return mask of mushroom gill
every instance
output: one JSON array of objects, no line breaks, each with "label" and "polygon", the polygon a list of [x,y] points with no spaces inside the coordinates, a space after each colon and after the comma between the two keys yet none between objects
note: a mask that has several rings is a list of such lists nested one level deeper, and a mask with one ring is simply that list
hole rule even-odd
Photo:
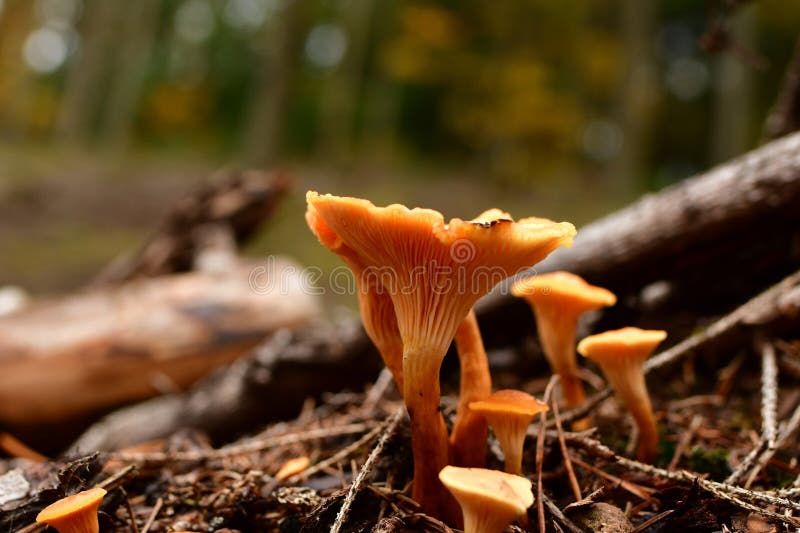
[{"label": "mushroom gill", "polygon": [[500,281],[541,260],[559,246],[570,246],[575,232],[574,225],[539,219],[526,219],[515,223],[508,219],[472,221],[453,219],[447,224],[440,213],[429,209],[409,209],[401,205],[378,207],[365,200],[308,192],[308,204],[350,251],[354,251],[363,267],[360,277],[375,277],[391,298],[403,347],[402,371],[403,379],[403,395],[411,422],[412,448],[414,460],[414,497],[426,512],[452,519],[454,507],[438,478],[438,473],[448,462],[448,436],[439,408],[439,373],[441,362],[458,327],[476,301]]}]

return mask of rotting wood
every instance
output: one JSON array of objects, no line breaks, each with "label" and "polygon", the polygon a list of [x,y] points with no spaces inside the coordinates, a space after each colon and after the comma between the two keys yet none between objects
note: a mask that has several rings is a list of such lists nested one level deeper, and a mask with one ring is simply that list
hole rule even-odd
[{"label": "rotting wood", "polygon": [[265,268],[260,284],[273,280],[275,290],[265,291],[255,290],[251,282],[252,273],[264,265],[243,264],[226,273],[193,273],[132,281],[119,287],[98,289],[33,305],[17,313],[0,318],[0,420],[12,429],[59,421],[158,394],[157,379],[179,389],[187,386],[213,369],[242,355],[277,329],[301,327],[317,316],[319,309],[316,297],[304,290],[298,280],[280,285],[289,271],[296,279],[300,270],[287,260],[276,259],[271,270]]},{"label": "rotting wood", "polygon": [[185,393],[164,396],[117,411],[102,419],[86,431],[71,447],[76,450],[114,449],[171,435],[179,427],[195,427],[217,438],[224,439],[270,421],[292,417],[297,414],[306,398],[348,387],[359,388],[379,373],[381,366],[380,358],[356,320],[347,320],[334,324],[315,324],[295,332],[282,330],[256,348],[250,357],[243,359],[197,383]]}]

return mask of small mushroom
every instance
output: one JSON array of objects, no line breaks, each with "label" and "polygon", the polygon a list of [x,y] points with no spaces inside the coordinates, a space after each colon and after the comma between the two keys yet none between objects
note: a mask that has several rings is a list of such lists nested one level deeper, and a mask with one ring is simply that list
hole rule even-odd
[{"label": "small mushroom", "polygon": [[470,408],[486,418],[499,442],[505,456],[505,469],[508,473],[518,475],[522,473],[522,464],[523,448],[528,426],[536,415],[550,409],[547,405],[524,391],[506,389],[495,392],[485,400],[470,403]]},{"label": "small mushroom", "polygon": [[587,337],[578,344],[578,352],[592,360],[599,365],[611,386],[617,393],[631,413],[639,430],[639,441],[636,458],[644,462],[652,462],[656,454],[658,442],[658,430],[643,372],[643,363],[647,358],[666,337],[667,333],[661,330],[644,330],[633,327],[618,329]]},{"label": "small mushroom", "polygon": [[461,505],[464,521],[464,533],[500,533],[514,520],[525,516],[527,510],[534,502],[531,481],[523,477],[494,470],[448,466],[440,471],[439,478]]},{"label": "small mushroom", "polygon": [[[578,318],[585,312],[605,306],[610,306],[616,303],[616,296],[606,289],[589,284],[579,276],[566,272],[553,272],[520,280],[512,286],[512,295],[526,299],[533,309],[543,350],[553,372],[560,376],[564,397],[567,407],[576,407],[584,402],[585,396],[583,384],[578,375],[578,367],[575,352],[575,331]],[[573,424],[573,429],[582,430],[588,426],[588,419],[584,419]]]},{"label": "small mushroom", "polygon": [[275,479],[282,481],[299,474],[306,470],[309,466],[311,462],[309,457],[304,455],[287,460],[281,467],[274,476]]},{"label": "small mushroom", "polygon": [[380,285],[391,297],[403,346],[402,370],[403,395],[410,418],[414,469],[413,497],[420,503],[424,512],[449,519],[457,510],[439,481],[438,473],[450,461],[447,430],[439,409],[440,393],[439,374],[441,363],[458,327],[478,299],[489,292],[500,281],[541,260],[559,246],[570,246],[575,232],[574,226],[566,222],[558,223],[542,219],[523,219],[516,223],[508,219],[471,221],[453,219],[447,224],[440,213],[429,209],[409,209],[401,205],[378,207],[365,200],[308,192],[307,202],[341,242],[356,254],[363,269],[361,276],[376,276]]},{"label": "small mushroom", "polygon": [[37,515],[36,523],[45,523],[62,533],[99,533],[99,526],[97,513],[100,503],[106,494],[106,490],[99,488],[93,488],[61,499],[46,507]]},{"label": "small mushroom", "polygon": [[455,335],[455,341],[460,363],[460,384],[459,399],[455,420],[450,437],[450,464],[467,467],[483,467],[485,464],[488,430],[486,418],[470,409],[470,403],[488,398],[491,393],[491,379],[487,357],[474,311],[472,309],[459,326]]}]

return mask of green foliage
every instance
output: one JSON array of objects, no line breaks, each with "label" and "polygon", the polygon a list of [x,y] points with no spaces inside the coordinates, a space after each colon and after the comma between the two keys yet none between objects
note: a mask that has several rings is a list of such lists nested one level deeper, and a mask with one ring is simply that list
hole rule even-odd
[{"label": "green foliage", "polygon": [[[162,146],[166,149],[218,153],[224,159],[248,158],[247,147],[260,143],[264,131],[275,131],[273,161],[314,158],[323,153],[334,162],[368,157],[376,146],[390,147],[387,152],[415,157],[425,164],[472,166],[478,174],[523,186],[554,179],[583,180],[590,185],[606,186],[620,180],[637,190],[661,186],[710,165],[721,151],[741,152],[758,141],[765,114],[774,101],[800,25],[800,8],[796,3],[767,0],[719,13],[699,2],[671,0],[650,9],[632,2],[518,0],[499,2],[437,0],[289,2],[281,0],[142,0],[156,9],[151,16],[127,3],[121,10],[102,10],[103,0],[83,0],[83,8],[66,21],[52,21],[31,2],[4,2],[0,19],[0,130],[7,141],[59,142],[85,136],[102,148],[109,124],[121,125],[133,144]],[[729,89],[719,79],[721,58],[730,56],[745,61],[734,106],[744,116],[733,144],[720,150],[717,129],[726,127],[717,103]],[[32,66],[28,51],[36,31],[54,29],[76,51],[44,70]],[[322,66],[309,54],[310,36],[323,25],[342,40],[341,56]],[[93,118],[87,136],[63,125],[76,92],[85,91],[89,108],[77,111]],[[711,54],[700,46],[704,32],[721,20],[732,46]],[[143,62],[129,64],[125,42],[146,53]],[[132,109],[109,107],[128,91],[134,94]],[[105,72],[75,84],[77,72]],[[129,69],[135,69],[127,85],[114,84]],[[275,114],[257,114],[271,98]],[[254,128],[254,122],[274,120],[273,128]],[[337,47],[334,41],[317,46],[323,53]],[[738,29],[743,19],[753,27],[748,33]],[[763,60],[760,66],[747,63],[747,56]],[[45,59],[62,52],[48,48]]]}]

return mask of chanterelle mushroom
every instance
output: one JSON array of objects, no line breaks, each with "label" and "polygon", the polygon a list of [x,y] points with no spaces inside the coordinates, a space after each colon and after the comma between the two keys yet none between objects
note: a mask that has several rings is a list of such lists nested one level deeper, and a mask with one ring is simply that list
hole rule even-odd
[{"label": "chanterelle mushroom", "polygon": [[463,468],[447,466],[439,474],[440,479],[461,505],[464,518],[464,533],[500,533],[514,520],[525,515],[526,511],[534,502],[531,481],[522,477],[498,471],[475,468]]},{"label": "chanterelle mushroom", "polygon": [[508,473],[518,475],[522,473],[522,459],[524,442],[528,427],[535,416],[543,411],[549,410],[548,406],[531,395],[519,390],[499,390],[484,400],[471,403],[469,408],[485,417],[491,425],[505,456],[505,469]]},{"label": "chanterelle mushroom", "polygon": [[661,330],[643,330],[632,326],[617,330],[609,331],[585,338],[578,345],[578,351],[598,364],[612,387],[616,391],[632,414],[639,430],[639,441],[636,458],[645,462],[652,462],[656,454],[658,442],[658,431],[643,373],[643,363],[647,358],[666,337],[667,333]]},{"label": "chanterelle mushroom", "polygon": [[[578,317],[587,311],[616,304],[616,295],[605,289],[591,285],[578,276],[567,272],[552,272],[520,280],[512,286],[512,294],[525,299],[534,310],[540,339],[544,353],[553,371],[560,376],[567,407],[576,407],[584,402],[585,394],[582,382],[578,376],[578,367],[575,352],[575,330]],[[589,420],[584,420],[572,425],[576,430],[585,429]]]},{"label": "chanterelle mushroom", "polygon": [[457,328],[477,300],[488,292],[495,284],[542,259],[560,245],[570,246],[575,232],[574,225],[541,219],[526,219],[515,223],[507,219],[473,222],[455,219],[446,224],[440,213],[427,209],[409,209],[398,204],[380,208],[365,200],[332,196],[309,192],[306,199],[316,213],[343,243],[356,253],[364,267],[361,276],[377,276],[381,286],[391,296],[403,345],[403,395],[411,421],[412,447],[414,459],[414,497],[426,512],[451,517],[449,499],[438,478],[438,472],[448,463],[448,441],[446,428],[439,410],[439,368]]},{"label": "chanterelle mushroom", "polygon": [[94,488],[61,499],[43,509],[37,516],[36,521],[45,523],[62,533],[99,533],[99,526],[97,512],[100,504],[107,491],[101,488]]}]

